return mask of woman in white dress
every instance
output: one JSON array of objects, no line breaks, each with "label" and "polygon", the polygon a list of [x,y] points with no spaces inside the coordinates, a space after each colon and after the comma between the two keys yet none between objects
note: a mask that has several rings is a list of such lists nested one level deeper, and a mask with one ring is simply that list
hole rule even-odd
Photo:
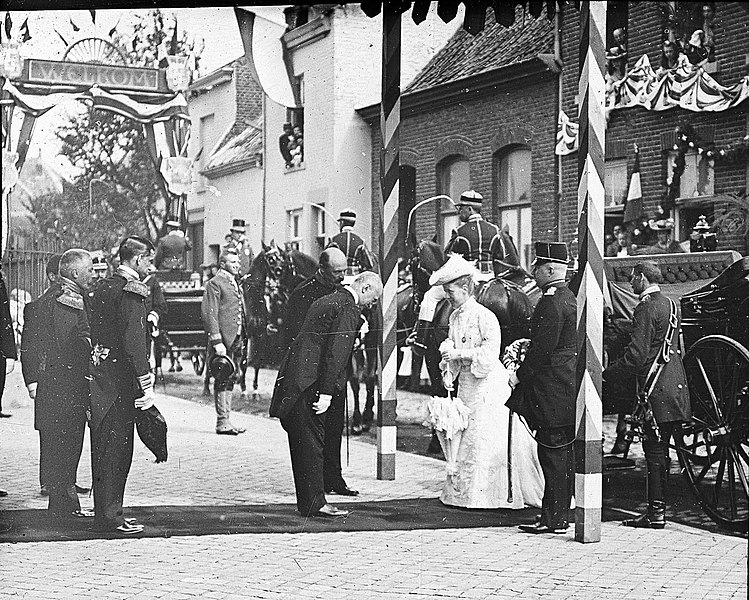
[{"label": "woman in white dress", "polygon": [[449,337],[440,348],[442,356],[441,366],[446,387],[452,389],[455,378],[459,378],[458,396],[471,412],[459,443],[454,468],[449,470],[440,499],[444,504],[469,508],[500,508],[521,509],[527,506],[541,507],[544,483],[533,439],[513,413],[511,451],[508,455],[510,413],[505,404],[510,395],[509,374],[499,359],[501,344],[501,330],[496,316],[473,298],[475,267],[459,255],[452,255],[446,264],[432,275],[431,284],[443,286],[450,303],[455,309],[449,319]]}]

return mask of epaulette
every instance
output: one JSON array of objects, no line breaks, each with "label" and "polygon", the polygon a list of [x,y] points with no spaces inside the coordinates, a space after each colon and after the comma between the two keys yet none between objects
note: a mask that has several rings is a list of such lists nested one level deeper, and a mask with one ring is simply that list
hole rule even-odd
[{"label": "epaulette", "polygon": [[126,283],[123,289],[127,292],[132,292],[137,294],[145,298],[149,297],[149,291],[148,287],[145,283],[138,281],[133,280]]},{"label": "epaulette", "polygon": [[544,292],[544,296],[551,296],[555,295],[557,289],[555,286],[551,286]]},{"label": "epaulette", "polygon": [[641,299],[642,302],[646,302],[651,300],[651,295],[649,294],[645,294]]},{"label": "epaulette", "polygon": [[83,310],[84,306],[83,299],[81,295],[75,292],[68,290],[64,290],[60,296],[58,296],[56,300],[61,304],[77,310]]}]

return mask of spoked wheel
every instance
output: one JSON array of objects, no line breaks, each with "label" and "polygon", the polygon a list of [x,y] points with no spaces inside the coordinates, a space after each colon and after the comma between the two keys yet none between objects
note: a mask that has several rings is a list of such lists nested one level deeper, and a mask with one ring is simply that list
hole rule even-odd
[{"label": "spoked wheel", "polygon": [[198,376],[202,376],[205,366],[205,356],[203,352],[198,350],[193,352],[192,357],[192,362],[194,369],[195,374]]},{"label": "spoked wheel", "polygon": [[723,528],[746,532],[749,527],[749,351],[737,341],[723,335],[711,335],[698,340],[689,350],[684,358],[693,415],[692,421],[673,433],[679,460],[700,504],[708,515]]}]

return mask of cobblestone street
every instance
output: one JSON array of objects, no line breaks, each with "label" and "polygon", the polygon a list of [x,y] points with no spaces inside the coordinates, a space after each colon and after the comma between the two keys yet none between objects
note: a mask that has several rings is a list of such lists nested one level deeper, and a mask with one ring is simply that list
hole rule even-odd
[{"label": "cobblestone street", "polygon": [[[169,424],[169,462],[158,465],[138,440],[125,501],[146,525],[146,536],[139,539],[81,539],[77,532],[69,532],[70,541],[32,541],[1,544],[0,598],[215,598],[355,598],[381,600],[402,598],[697,599],[746,599],[747,538],[713,533],[673,523],[662,532],[622,528],[615,519],[604,520],[600,544],[577,544],[571,536],[528,536],[517,529],[518,516],[499,510],[476,516],[475,512],[443,509],[436,505],[445,466],[440,460],[398,452],[396,481],[375,480],[376,448],[353,438],[350,444],[350,462],[343,472],[350,485],[362,492],[357,499],[328,497],[353,509],[352,515],[344,521],[306,521],[296,514],[286,436],[277,421],[262,416],[239,414],[232,418],[249,431],[236,438],[215,435],[213,406],[161,395],[158,404]],[[14,417],[0,421],[2,485],[10,494],[1,500],[2,520],[14,522],[16,514],[38,519],[43,530],[46,501],[38,492],[38,436],[32,425],[32,415],[17,371],[9,377],[6,405]],[[160,526],[160,513],[189,524],[175,534]],[[89,449],[86,445],[79,471],[79,484],[90,485]],[[212,519],[228,523],[226,531],[254,531],[217,535],[201,524]],[[399,509],[415,515],[413,526],[398,517]],[[82,497],[83,506],[92,507],[92,498]],[[453,518],[468,526],[450,527]],[[521,511],[527,520],[534,511]]]}]

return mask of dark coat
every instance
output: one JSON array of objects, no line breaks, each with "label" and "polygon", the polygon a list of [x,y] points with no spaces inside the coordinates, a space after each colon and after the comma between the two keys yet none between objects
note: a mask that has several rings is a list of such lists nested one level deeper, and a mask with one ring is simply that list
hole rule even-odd
[{"label": "dark coat", "polygon": [[270,415],[282,418],[286,416],[305,390],[312,387],[321,394],[333,395],[337,391],[345,388],[347,369],[361,323],[361,312],[350,292],[344,289],[322,297],[312,304],[301,328],[281,366],[270,409]]},{"label": "dark coat", "polygon": [[[603,376],[607,384],[631,390],[631,400],[633,406],[637,391],[644,383],[650,368],[662,347],[667,330],[670,312],[670,304],[668,298],[659,291],[644,296],[640,303],[635,307],[631,340],[622,357],[613,362],[604,372]],[[691,417],[691,412],[688,389],[681,355],[675,344],[671,352],[671,358],[661,374],[650,398],[656,422],[662,423],[687,420]]]},{"label": "dark coat", "polygon": [[576,298],[564,283],[555,283],[546,288],[534,311],[531,323],[530,343],[525,358],[517,372],[517,376],[520,382],[507,404],[510,409],[525,417],[532,428],[564,427],[575,424],[576,402],[575,377],[576,361]]},{"label": "dark coat", "polygon": [[[4,278],[0,274],[0,355],[5,358],[17,359],[16,342],[10,308],[9,296]],[[3,363],[2,368],[6,368]]]},{"label": "dark coat", "polygon": [[331,238],[327,248],[335,247],[339,249],[346,255],[348,265],[350,269],[350,274],[356,274],[361,271],[377,271],[377,265],[371,252],[362,238],[357,234],[347,227]]},{"label": "dark coat", "polygon": [[495,225],[485,220],[479,215],[475,214],[453,231],[450,240],[446,246],[445,253],[456,253],[460,254],[469,261],[476,261],[481,272],[487,273],[493,271],[499,273],[506,270],[506,265],[519,265],[519,259],[514,243],[509,235],[501,230]]},{"label": "dark coat", "polygon": [[245,301],[238,284],[234,285],[232,276],[229,272],[222,269],[206,284],[201,307],[201,311],[204,328],[209,336],[210,344],[215,345],[221,342],[229,349],[232,345],[242,327],[246,313]]},{"label": "dark coat", "polygon": [[97,346],[109,349],[108,357],[94,361],[93,373],[98,386],[92,385],[92,429],[96,428],[113,403],[119,398],[133,409],[132,402],[143,395],[145,389],[150,387],[149,339],[146,317],[146,300],[149,294],[148,286],[141,282],[119,272],[105,280],[97,287],[91,302],[91,331],[95,357]]},{"label": "dark coat", "polygon": [[283,338],[285,347],[289,348],[299,332],[311,305],[320,298],[341,289],[340,285],[328,282],[318,270],[314,275],[299,284],[293,291],[288,301],[284,321]]},{"label": "dark coat", "polygon": [[76,293],[62,290],[61,286],[54,286],[38,299],[26,305],[24,312],[25,325],[22,337],[22,371],[26,385],[37,382],[34,425],[37,430],[58,429],[68,430],[67,424],[83,421],[89,404],[89,386],[88,382],[91,348],[89,323],[82,296]]}]

